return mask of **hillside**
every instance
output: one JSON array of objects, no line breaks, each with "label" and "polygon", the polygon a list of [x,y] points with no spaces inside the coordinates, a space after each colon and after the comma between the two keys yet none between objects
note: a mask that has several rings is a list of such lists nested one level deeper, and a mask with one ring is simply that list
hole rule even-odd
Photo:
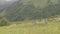
[{"label": "hillside", "polygon": [[5,17],[11,21],[18,21],[28,19],[36,19],[45,18],[49,18],[53,16],[60,15],[60,4],[59,0],[19,0],[19,1],[14,3],[9,7],[6,9],[2,11],[1,16],[4,17]]},{"label": "hillside", "polygon": [[[5,3],[5,0],[1,0],[3,1],[0,0],[0,30],[0,34],[60,34],[60,0],[17,0],[19,1],[15,0],[6,0],[10,2]],[[1,4],[2,2],[3,4],[2,6]],[[16,1],[18,2],[15,2]]]}]

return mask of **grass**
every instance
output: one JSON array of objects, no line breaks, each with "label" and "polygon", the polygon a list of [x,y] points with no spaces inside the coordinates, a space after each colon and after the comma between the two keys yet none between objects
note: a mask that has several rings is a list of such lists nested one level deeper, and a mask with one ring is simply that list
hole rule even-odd
[{"label": "grass", "polygon": [[[24,21],[24,23],[18,24],[17,25],[15,24],[9,25],[11,26],[6,26],[0,27],[0,34],[60,34],[60,23],[56,23],[50,22],[47,24],[44,23],[44,21],[39,21],[39,23],[37,25],[33,26],[31,21]],[[28,24],[28,22],[29,22],[29,23]]]}]

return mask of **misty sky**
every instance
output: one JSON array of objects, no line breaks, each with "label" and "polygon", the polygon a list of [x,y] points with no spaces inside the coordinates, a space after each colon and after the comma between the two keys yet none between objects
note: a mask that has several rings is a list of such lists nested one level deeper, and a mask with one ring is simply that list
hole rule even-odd
[{"label": "misty sky", "polygon": [[8,7],[15,2],[19,0],[0,0],[0,10],[4,9],[4,8]]}]

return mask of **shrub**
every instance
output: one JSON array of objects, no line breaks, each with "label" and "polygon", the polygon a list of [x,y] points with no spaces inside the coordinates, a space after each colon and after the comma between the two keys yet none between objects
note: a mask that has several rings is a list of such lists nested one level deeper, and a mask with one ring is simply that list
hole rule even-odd
[{"label": "shrub", "polygon": [[6,18],[2,18],[0,21],[0,26],[5,26],[9,25],[8,20]]}]

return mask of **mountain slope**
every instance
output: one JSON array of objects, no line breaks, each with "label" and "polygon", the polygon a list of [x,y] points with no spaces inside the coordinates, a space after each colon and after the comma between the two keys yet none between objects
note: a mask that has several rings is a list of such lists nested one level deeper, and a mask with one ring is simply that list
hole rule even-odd
[{"label": "mountain slope", "polygon": [[[18,2],[16,2],[11,5],[12,6],[7,8],[7,9],[5,9],[4,17],[6,17],[8,19],[12,21],[20,21],[20,20],[24,20],[24,19],[39,19],[39,18],[50,18],[51,16],[60,15],[60,14],[59,14],[60,12],[59,12],[60,10],[59,9],[60,9],[60,4],[59,4],[58,0],[20,0]],[[54,1],[54,2],[53,2]],[[55,2],[56,2],[56,3]],[[58,2],[58,3],[57,2]],[[55,3],[55,4],[54,4]]]}]

